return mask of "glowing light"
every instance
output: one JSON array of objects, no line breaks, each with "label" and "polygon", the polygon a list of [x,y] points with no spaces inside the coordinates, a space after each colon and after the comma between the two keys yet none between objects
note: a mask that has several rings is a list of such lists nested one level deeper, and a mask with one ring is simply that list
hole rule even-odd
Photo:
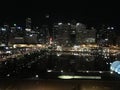
[{"label": "glowing light", "polygon": [[14,26],[17,26],[15,23]]},{"label": "glowing light", "polygon": [[110,29],[110,27],[106,28],[109,29]]},{"label": "glowing light", "polygon": [[34,35],[32,34],[28,36],[32,37]]},{"label": "glowing light", "polygon": [[62,23],[58,23],[58,25],[62,25]]},{"label": "glowing light", "polygon": [[104,73],[101,71],[99,71],[99,73]]},{"label": "glowing light", "polygon": [[76,26],[79,26],[80,24],[81,23],[76,23]]},{"label": "glowing light", "polygon": [[73,79],[73,76],[67,75],[61,75],[63,76],[58,76],[58,78],[63,79]]},{"label": "glowing light", "polygon": [[31,31],[32,30],[28,28],[24,29],[27,31]]},{"label": "glowing light", "polygon": [[113,74],[113,71],[111,71],[110,74]]},{"label": "glowing light", "polygon": [[52,72],[52,70],[47,70],[47,72]]},{"label": "glowing light", "polygon": [[8,77],[11,75],[9,74],[5,75]]},{"label": "glowing light", "polygon": [[71,25],[69,22],[68,25]]},{"label": "glowing light", "polygon": [[58,78],[63,79],[101,79],[101,77],[99,76],[78,76],[66,75],[60,75],[62,76],[58,76]]},{"label": "glowing light", "polygon": [[112,63],[110,68],[112,71],[116,71],[115,70],[118,66],[119,64],[120,66],[120,61],[116,61]]},{"label": "glowing light", "polygon": [[115,27],[111,27],[112,31],[114,28]]},{"label": "glowing light", "polygon": [[62,51],[62,47],[61,46],[57,46],[57,51]]},{"label": "glowing light", "polygon": [[40,77],[38,76],[40,75],[35,75],[36,78]]},{"label": "glowing light", "polygon": [[6,31],[6,29],[4,28],[0,29],[3,31]]},{"label": "glowing light", "polygon": [[115,72],[119,72],[120,74],[120,63],[115,70]]},{"label": "glowing light", "polygon": [[63,70],[60,71],[63,72]]},{"label": "glowing light", "polygon": [[119,74],[120,74],[120,61],[116,61],[112,63],[110,68],[112,71],[113,73],[113,71]]},{"label": "glowing light", "polygon": [[63,54],[57,53],[57,55],[58,57],[62,55]]}]

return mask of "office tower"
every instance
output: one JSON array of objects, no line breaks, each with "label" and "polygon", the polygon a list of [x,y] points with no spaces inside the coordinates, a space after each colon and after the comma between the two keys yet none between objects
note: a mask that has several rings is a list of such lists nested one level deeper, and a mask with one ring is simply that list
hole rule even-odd
[{"label": "office tower", "polygon": [[27,18],[26,21],[26,31],[31,31],[32,27],[31,26],[32,21],[31,23],[31,18]]}]

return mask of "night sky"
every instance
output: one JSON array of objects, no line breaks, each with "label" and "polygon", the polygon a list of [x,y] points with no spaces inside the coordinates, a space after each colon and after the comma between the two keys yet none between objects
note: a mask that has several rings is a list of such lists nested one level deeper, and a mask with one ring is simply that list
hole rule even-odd
[{"label": "night sky", "polygon": [[18,0],[15,1],[9,0],[10,1],[6,0],[6,1],[4,0],[4,2],[1,2],[0,5],[0,24],[4,23],[8,23],[11,24],[16,23],[21,25],[25,23],[25,18],[27,17],[31,17],[32,19],[33,24],[38,25],[45,22],[45,15],[49,14],[51,22],[64,21],[68,22],[73,19],[75,19],[80,22],[90,25],[108,24],[117,25],[120,23],[120,16],[119,11],[120,13],[119,6],[119,2],[117,5],[117,2],[111,2],[108,0],[106,3],[104,0],[102,1],[100,0],[99,2],[98,0],[94,1],[90,0],[88,1],[82,0],[84,1],[79,0],[79,2],[74,0],[56,0],[50,1],[52,0],[47,1],[49,0],[40,1],[42,0],[37,1],[33,0],[35,1],[26,0],[22,1]]}]

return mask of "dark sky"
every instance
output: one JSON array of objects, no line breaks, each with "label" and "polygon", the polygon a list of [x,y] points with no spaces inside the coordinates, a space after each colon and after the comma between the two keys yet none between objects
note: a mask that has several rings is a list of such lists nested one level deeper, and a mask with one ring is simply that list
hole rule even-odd
[{"label": "dark sky", "polygon": [[51,21],[69,21],[73,19],[75,19],[86,24],[119,24],[120,22],[120,16],[119,11],[120,13],[119,7],[119,3],[112,1],[109,0],[105,2],[105,0],[101,1],[101,0],[92,1],[92,0],[87,1],[83,0],[79,0],[79,2],[74,0],[48,0],[43,0],[35,1],[37,0],[32,1],[28,0],[21,1],[15,0],[17,1],[8,0],[10,1],[6,0],[6,1],[4,0],[4,2],[1,2],[0,5],[0,23],[16,23],[20,24],[25,22],[25,18],[27,17],[31,17],[33,21],[33,23],[37,24],[42,23],[43,23],[45,19],[45,15],[48,14],[50,15]]}]

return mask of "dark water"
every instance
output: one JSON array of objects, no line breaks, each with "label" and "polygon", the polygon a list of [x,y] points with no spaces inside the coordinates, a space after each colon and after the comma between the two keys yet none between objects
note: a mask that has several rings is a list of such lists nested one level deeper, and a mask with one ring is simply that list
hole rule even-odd
[{"label": "dark water", "polygon": [[110,56],[106,58],[105,57],[104,55],[97,55],[83,56],[85,55],[80,56],[69,54],[67,55],[63,53],[62,55],[57,55],[57,53],[53,53],[49,52],[42,50],[44,51],[29,53],[31,54],[27,54],[22,57],[18,58],[13,58],[3,62],[0,62],[0,79],[32,79],[32,80],[37,78],[38,79],[58,79],[58,76],[62,74],[83,75],[81,76],[92,75],[98,75],[104,77],[104,79],[112,79],[117,80],[119,77],[119,75],[113,74],[111,76],[110,71],[110,64],[117,59],[113,56]]}]

